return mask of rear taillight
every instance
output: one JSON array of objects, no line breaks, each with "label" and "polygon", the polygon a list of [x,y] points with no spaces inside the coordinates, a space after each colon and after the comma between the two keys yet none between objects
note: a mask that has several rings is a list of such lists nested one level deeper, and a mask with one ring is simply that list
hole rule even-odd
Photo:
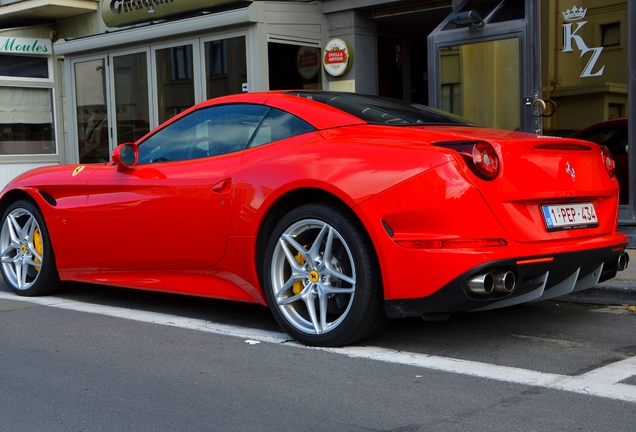
[{"label": "rear taillight", "polygon": [[609,176],[612,178],[615,176],[615,162],[613,157],[609,149],[605,146],[601,146],[601,153],[604,166]]},{"label": "rear taillight", "polygon": [[443,142],[436,142],[432,145],[449,148],[458,151],[472,172],[480,178],[486,180],[492,180],[498,176],[500,167],[500,160],[496,150],[491,143],[484,141],[447,141]]},{"label": "rear taillight", "polygon": [[490,180],[497,177],[499,170],[499,158],[492,144],[483,141],[475,144],[472,150],[472,161],[474,165],[474,172],[480,177],[486,180]]}]

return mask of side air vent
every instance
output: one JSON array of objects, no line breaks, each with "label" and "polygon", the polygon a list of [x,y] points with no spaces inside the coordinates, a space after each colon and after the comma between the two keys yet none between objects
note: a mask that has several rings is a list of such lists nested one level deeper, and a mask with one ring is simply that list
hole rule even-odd
[{"label": "side air vent", "polygon": [[42,190],[39,190],[39,193],[45,201],[49,204],[54,207],[57,205],[57,202],[53,196],[46,192]]}]

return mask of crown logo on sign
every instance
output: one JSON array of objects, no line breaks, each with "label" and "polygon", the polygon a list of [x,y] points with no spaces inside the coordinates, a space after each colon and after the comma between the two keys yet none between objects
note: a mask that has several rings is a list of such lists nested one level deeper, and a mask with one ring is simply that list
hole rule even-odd
[{"label": "crown logo on sign", "polygon": [[566,10],[568,11],[562,12],[565,20],[571,21],[575,20],[579,20],[585,17],[587,10],[582,7],[578,8],[575,6],[570,10],[571,9]]}]

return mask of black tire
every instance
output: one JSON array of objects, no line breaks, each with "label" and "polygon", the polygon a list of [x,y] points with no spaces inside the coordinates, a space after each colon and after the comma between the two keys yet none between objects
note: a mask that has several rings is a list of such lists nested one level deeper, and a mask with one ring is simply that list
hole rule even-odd
[{"label": "black tire", "polygon": [[292,338],[301,343],[314,346],[340,346],[353,344],[368,338],[385,326],[388,321],[384,312],[381,278],[377,257],[368,236],[359,222],[348,210],[330,203],[306,204],[289,212],[274,228],[266,247],[263,271],[264,290],[271,310],[278,323]]},{"label": "black tire", "polygon": [[41,213],[37,206],[28,200],[20,200],[10,205],[4,213],[0,222],[0,238],[1,270],[3,278],[16,294],[23,296],[35,296],[52,294],[61,288],[61,284],[56,266],[55,259],[47,228]]}]

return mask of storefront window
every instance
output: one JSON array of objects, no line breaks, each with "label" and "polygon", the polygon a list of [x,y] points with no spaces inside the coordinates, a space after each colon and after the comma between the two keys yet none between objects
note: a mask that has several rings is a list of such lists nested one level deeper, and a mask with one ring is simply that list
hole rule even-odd
[{"label": "storefront window", "polygon": [[146,52],[113,57],[114,72],[115,104],[116,108],[115,115],[117,144],[136,141],[149,131],[150,120],[148,98],[149,100],[147,57]]},{"label": "storefront window", "polygon": [[237,37],[235,38],[213,41],[205,43],[205,62],[206,84],[206,95],[207,99],[230,94],[241,93],[243,90],[243,84],[247,84],[247,73],[246,54],[245,37]]},{"label": "storefront window", "polygon": [[542,0],[541,6],[542,20],[542,74],[543,92],[542,97],[547,107],[542,116],[545,134],[568,136],[572,135],[597,142],[610,148],[616,161],[616,174],[620,187],[620,204],[629,205],[629,171],[627,142],[628,70],[627,1],[601,0],[594,2],[585,2],[583,6],[575,7],[571,1],[554,1]]},{"label": "storefront window", "polygon": [[195,102],[194,84],[193,75],[193,49],[191,44],[163,49],[156,50],[157,89],[159,108],[159,123],[162,123],[192,106]]},{"label": "storefront window", "polygon": [[52,89],[44,88],[10,87],[0,86],[0,155],[25,155],[56,154],[53,114],[53,106]]},{"label": "storefront window", "polygon": [[105,61],[101,59],[75,63],[76,110],[77,118],[79,163],[103,162],[108,161],[110,157],[107,101],[106,94]]},{"label": "storefront window", "polygon": [[14,55],[0,54],[0,76],[28,78],[39,78],[44,79],[49,78],[48,63],[48,57],[34,57]]}]

